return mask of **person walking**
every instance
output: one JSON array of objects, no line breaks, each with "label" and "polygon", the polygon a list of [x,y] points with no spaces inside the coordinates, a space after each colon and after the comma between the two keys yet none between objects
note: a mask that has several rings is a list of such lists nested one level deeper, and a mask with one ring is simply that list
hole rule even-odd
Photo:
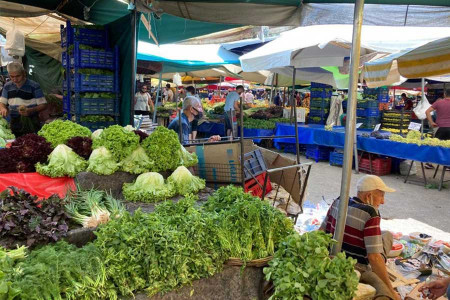
[{"label": "person walking", "polygon": [[[436,101],[427,109],[426,114],[427,118],[429,122],[430,126],[440,128],[436,132],[435,137],[441,140],[450,140],[450,87],[445,87],[444,92],[444,98],[440,99]],[[436,111],[437,117],[435,123],[433,120],[431,114],[432,111]]]},{"label": "person walking", "polygon": [[149,93],[148,92],[148,88],[145,84],[140,89],[140,91],[135,94],[134,107],[135,115],[148,115],[151,113],[150,112],[154,111],[154,105],[151,97]]}]

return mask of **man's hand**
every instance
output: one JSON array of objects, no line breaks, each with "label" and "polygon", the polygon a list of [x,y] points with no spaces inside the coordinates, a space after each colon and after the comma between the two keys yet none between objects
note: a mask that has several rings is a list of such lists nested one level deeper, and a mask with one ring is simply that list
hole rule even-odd
[{"label": "man's hand", "polygon": [[434,127],[438,127],[438,125],[433,121],[431,121],[430,124],[430,126]]},{"label": "man's hand", "polygon": [[216,142],[221,140],[221,137],[218,135],[213,135],[215,136],[211,136],[208,141],[209,142]]},{"label": "man's hand", "polygon": [[446,282],[443,278],[443,280],[434,281],[426,284],[422,286],[419,290],[425,298],[426,299],[431,299],[433,300],[439,298],[439,297],[444,295],[449,284],[450,283]]},{"label": "man's hand", "polygon": [[30,115],[31,115],[32,112],[30,108],[25,108],[23,109],[19,109],[19,114],[22,116],[26,117]]},{"label": "man's hand", "polygon": [[5,117],[8,115],[8,109],[2,104],[0,104],[0,116]]}]

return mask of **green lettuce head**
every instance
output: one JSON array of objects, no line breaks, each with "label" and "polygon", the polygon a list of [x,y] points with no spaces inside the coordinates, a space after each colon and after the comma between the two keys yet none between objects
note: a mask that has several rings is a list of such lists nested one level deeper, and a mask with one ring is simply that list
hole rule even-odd
[{"label": "green lettuce head", "polygon": [[51,153],[48,158],[48,164],[46,165],[39,163],[38,162],[35,166],[38,173],[44,175],[51,177],[65,177],[63,176],[75,177],[79,173],[84,171],[87,167],[87,163],[84,159],[79,156],[69,147],[63,144],[56,147]]},{"label": "green lettuce head", "polygon": [[123,193],[124,197],[127,201],[136,202],[150,202],[148,203],[158,202],[174,196],[175,195],[175,191],[172,185],[167,185],[165,184],[163,176],[158,173],[154,172],[150,172],[139,175],[134,183],[125,183],[123,186]]}]

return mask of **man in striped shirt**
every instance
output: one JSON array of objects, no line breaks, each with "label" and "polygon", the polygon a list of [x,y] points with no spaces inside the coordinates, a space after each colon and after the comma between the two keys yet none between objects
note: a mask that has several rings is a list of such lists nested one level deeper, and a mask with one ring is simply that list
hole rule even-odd
[{"label": "man in striped shirt", "polygon": [[[342,247],[347,256],[355,258],[359,264],[365,265],[369,269],[368,265],[372,270],[386,285],[397,299],[400,299],[399,295],[395,292],[389,279],[385,263],[387,253],[391,250],[393,242],[392,234],[388,232],[382,234],[380,227],[380,222],[381,218],[378,209],[380,205],[384,204],[384,196],[385,192],[395,192],[395,190],[386,186],[382,179],[374,175],[366,175],[359,180],[357,186],[357,196],[349,200],[347,216]],[[339,198],[333,202],[320,229],[334,235],[340,200]]]},{"label": "man in striped shirt", "polygon": [[0,99],[0,116],[5,117],[9,114],[11,118],[11,130],[17,137],[29,133],[37,132],[40,128],[39,112],[46,108],[46,100],[38,83],[26,78],[26,73],[22,65],[16,62],[13,62],[7,65],[7,68],[11,81],[5,84]]}]

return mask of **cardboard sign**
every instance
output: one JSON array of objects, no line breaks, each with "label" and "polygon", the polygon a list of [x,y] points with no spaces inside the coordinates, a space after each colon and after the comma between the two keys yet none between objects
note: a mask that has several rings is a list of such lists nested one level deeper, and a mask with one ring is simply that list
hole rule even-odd
[{"label": "cardboard sign", "polygon": [[408,129],[411,130],[420,131],[421,127],[421,124],[420,123],[410,122]]},{"label": "cardboard sign", "polygon": [[381,124],[377,124],[374,129],[374,131],[379,131],[381,126]]}]

